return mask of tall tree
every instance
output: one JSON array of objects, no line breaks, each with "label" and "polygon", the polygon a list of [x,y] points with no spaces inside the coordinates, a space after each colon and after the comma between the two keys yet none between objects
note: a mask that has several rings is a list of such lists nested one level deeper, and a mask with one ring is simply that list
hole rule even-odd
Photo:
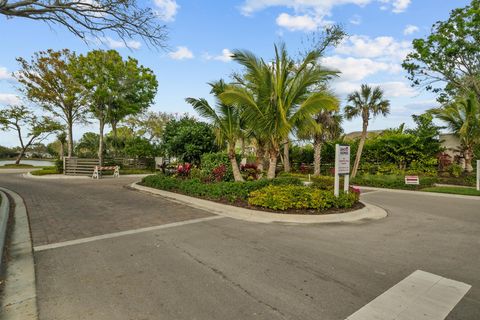
[{"label": "tall tree", "polygon": [[139,65],[136,59],[128,58],[125,62],[116,50],[101,51],[103,50],[95,50],[78,57],[76,77],[85,89],[87,102],[91,112],[99,122],[99,138],[100,136],[98,155],[100,164],[103,164],[104,152],[104,129],[106,124],[110,123],[115,134],[117,123],[127,116],[139,113],[145,110],[153,100],[157,89],[158,84],[155,76],[151,70]]},{"label": "tall tree", "polygon": [[62,160],[63,160],[65,154],[64,149],[65,144],[67,141],[67,135],[65,131],[62,131],[57,134],[57,139],[59,143],[59,159]]},{"label": "tall tree", "polygon": [[373,88],[365,84],[363,84],[360,91],[356,91],[350,94],[347,99],[349,104],[344,109],[344,114],[346,119],[350,120],[357,117],[361,117],[362,121],[362,132],[354,164],[351,175],[352,179],[356,176],[360,162],[365,141],[367,137],[368,127],[370,119],[379,115],[387,116],[390,111],[390,101],[384,98],[384,93],[380,87],[375,87]]},{"label": "tall tree", "polygon": [[49,136],[62,129],[61,125],[48,117],[38,117],[30,110],[24,106],[11,106],[6,109],[0,110],[0,130],[6,131],[9,130],[13,130],[17,133],[20,145],[20,152],[18,155],[15,164],[19,164],[27,149],[34,144],[39,144]]},{"label": "tall tree", "polygon": [[276,166],[281,144],[288,139],[289,134],[296,128],[304,126],[316,126],[312,115],[324,109],[328,105],[327,101],[331,101],[331,97],[323,92],[311,92],[311,88],[336,73],[318,66],[318,60],[322,54],[317,49],[308,53],[303,60],[297,63],[288,55],[285,44],[279,46],[275,45],[275,58],[270,64],[248,51],[234,50],[233,60],[241,64],[245,69],[244,80],[242,84],[229,86],[220,96],[224,103],[242,108],[247,124],[253,126],[262,131],[262,135],[268,137],[269,169],[266,177],[270,179],[275,177]]},{"label": "tall tree", "polygon": [[76,66],[75,62],[76,58],[75,54],[66,49],[59,51],[51,50],[36,52],[29,61],[22,58],[17,58],[21,68],[15,75],[16,78],[22,86],[21,91],[32,101],[42,106],[45,111],[49,112],[55,117],[60,117],[65,124],[67,129],[67,157],[73,156],[73,128],[74,124],[83,122],[87,111],[84,104],[82,88],[75,79],[74,76]]},{"label": "tall tree", "polygon": [[330,140],[338,139],[342,131],[341,125],[342,121],[342,116],[338,112],[324,111],[316,114],[314,118],[318,125],[320,130],[313,132],[314,160],[314,176],[321,176],[321,157],[322,147],[324,143]]},{"label": "tall tree", "polygon": [[201,156],[204,154],[218,151],[218,146],[215,142],[216,138],[213,129],[211,125],[197,120],[194,118],[185,116],[180,119],[174,119],[168,122],[164,130],[162,140],[162,147],[166,156],[171,157],[175,157],[180,161],[189,162],[195,164],[200,164]]},{"label": "tall tree", "polygon": [[447,96],[453,97],[457,94],[472,91],[480,98],[480,45],[480,0],[472,0],[470,5],[452,11],[448,20],[436,22],[432,28],[432,33],[424,39],[414,39],[413,44],[413,52],[408,55],[403,63],[403,67],[408,73],[413,85],[424,87],[430,91],[441,93],[440,100],[444,102]]},{"label": "tall tree", "polygon": [[480,144],[480,108],[478,100],[475,93],[472,93],[465,97],[459,97],[457,100],[442,107],[431,110],[431,113],[436,117],[446,123],[448,127],[460,140],[465,162],[465,169],[468,173],[473,171],[472,162],[474,148]]},{"label": "tall tree", "polygon": [[157,112],[149,111],[133,116],[129,116],[124,120],[124,124],[135,132],[135,134],[144,138],[154,143],[160,143],[166,124],[170,121],[174,119],[173,114],[162,112]]},{"label": "tall tree", "polygon": [[102,40],[106,31],[111,31],[121,38],[128,45],[133,45],[129,40],[138,36],[150,44],[159,47],[164,47],[166,38],[166,27],[159,23],[159,14],[150,8],[143,6],[142,2],[135,0],[102,0],[98,1],[86,0],[64,0],[60,1],[42,0],[0,0],[0,14],[4,15],[9,18],[17,17],[43,21],[49,24],[54,24],[62,26],[79,38],[86,40],[89,35]]},{"label": "tall tree", "polygon": [[186,101],[191,104],[196,111],[203,117],[210,120],[213,125],[217,142],[221,147],[227,142],[228,157],[230,161],[235,181],[244,181],[239,169],[236,157],[235,147],[237,142],[242,137],[241,118],[241,114],[240,109],[233,106],[222,103],[218,96],[225,91],[226,86],[225,81],[221,80],[210,84],[211,88],[211,92],[217,99],[217,103],[215,108],[211,107],[209,103],[204,99],[187,98]]}]

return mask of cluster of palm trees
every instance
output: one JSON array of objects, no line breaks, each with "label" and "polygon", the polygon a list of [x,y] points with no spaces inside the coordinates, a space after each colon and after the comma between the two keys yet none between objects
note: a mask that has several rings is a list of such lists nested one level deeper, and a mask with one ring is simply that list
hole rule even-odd
[{"label": "cluster of palm trees", "polygon": [[452,102],[446,104],[441,107],[430,110],[433,115],[447,124],[447,127],[460,139],[460,147],[465,163],[465,171],[469,172],[473,171],[472,163],[473,157],[473,152],[475,147],[480,145],[480,107],[479,98],[474,92],[462,95],[460,95]]},{"label": "cluster of palm trees", "polygon": [[[284,171],[290,172],[289,147],[290,136],[296,136],[302,139],[313,139],[315,149],[315,174],[320,175],[320,153],[322,143],[336,136],[341,130],[342,117],[339,112],[339,99],[328,90],[328,81],[338,75],[338,71],[331,70],[322,66],[319,62],[323,50],[312,50],[296,60],[289,56],[284,44],[275,45],[275,55],[273,61],[268,62],[248,51],[236,50],[231,58],[243,67],[243,73],[234,75],[232,82],[227,84],[222,80],[210,83],[211,91],[216,100],[216,105],[212,106],[204,99],[187,98],[186,101],[191,104],[198,113],[212,122],[216,132],[217,142],[221,145],[226,143],[235,181],[243,181],[236,158],[235,149],[236,143],[247,139],[256,145],[256,161],[259,169],[263,170],[264,158],[268,159],[267,178],[271,179],[275,177],[278,158],[283,147],[283,155]],[[374,115],[389,113],[389,102],[383,98],[383,93],[380,88],[371,88],[363,85],[361,92],[353,94],[348,99],[351,104],[347,107],[345,117],[350,118],[361,115],[364,122],[364,132],[362,139],[364,143],[369,118]],[[361,152],[356,163],[357,169]]]}]

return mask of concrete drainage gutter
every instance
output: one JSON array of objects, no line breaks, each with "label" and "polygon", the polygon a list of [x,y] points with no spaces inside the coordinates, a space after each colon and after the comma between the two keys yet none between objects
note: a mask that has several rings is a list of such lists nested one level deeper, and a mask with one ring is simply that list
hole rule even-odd
[{"label": "concrete drainage gutter", "polygon": [[[0,302],[0,319],[9,320],[38,320],[34,263],[32,245],[28,218],[26,208],[22,198],[16,193],[0,187],[0,193],[8,193],[15,203],[14,223],[9,246],[9,260],[6,269],[6,278],[4,290]],[[3,206],[3,197],[2,199],[2,208]]]},{"label": "concrete drainage gutter", "polygon": [[265,223],[271,223],[276,222],[280,223],[303,224],[335,223],[346,222],[353,222],[366,219],[371,220],[378,220],[386,217],[387,213],[384,209],[364,202],[365,207],[358,210],[339,214],[317,215],[308,215],[280,214],[268,212],[237,207],[175,193],[143,186],[134,183],[129,186],[136,190],[146,192],[164,197],[176,202],[220,215],[236,219],[254,222]]}]

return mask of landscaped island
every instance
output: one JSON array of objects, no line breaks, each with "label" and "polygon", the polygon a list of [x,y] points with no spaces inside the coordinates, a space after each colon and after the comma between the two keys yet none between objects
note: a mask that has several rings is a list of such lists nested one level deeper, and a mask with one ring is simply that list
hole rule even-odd
[{"label": "landscaped island", "polygon": [[192,177],[175,173],[171,175],[159,174],[146,177],[142,180],[141,185],[191,196],[229,204],[248,208],[272,211],[283,213],[306,214],[325,214],[343,212],[363,207],[359,202],[359,191],[352,188],[349,193],[341,193],[338,198],[334,196],[332,183],[327,185],[320,180],[307,186],[300,179],[293,177],[281,177],[273,179],[261,179],[253,181],[240,182],[226,181],[213,181],[208,177],[202,178]]}]

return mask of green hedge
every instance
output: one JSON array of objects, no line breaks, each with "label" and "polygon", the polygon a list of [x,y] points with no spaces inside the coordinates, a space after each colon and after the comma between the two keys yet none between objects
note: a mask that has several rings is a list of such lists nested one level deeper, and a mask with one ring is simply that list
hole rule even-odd
[{"label": "green hedge", "polygon": [[439,180],[435,177],[419,177],[420,185],[405,185],[405,176],[401,175],[362,175],[356,177],[352,179],[351,183],[356,185],[383,188],[399,189],[416,190],[421,189],[432,186]]},{"label": "green hedge", "polygon": [[292,185],[282,186],[275,186],[271,185],[264,188],[252,192],[248,200],[250,205],[258,206],[275,210],[302,209],[312,209],[320,211],[332,208],[351,208],[358,200],[358,193],[341,193],[337,199],[331,191],[304,186],[296,186]]},{"label": "green hedge", "polygon": [[250,193],[253,191],[260,189],[269,185],[298,185],[298,186],[302,185],[301,180],[294,178],[279,178],[272,180],[268,180],[264,179],[256,181],[238,182],[230,182],[204,183],[197,179],[186,179],[184,180],[159,174],[146,177],[142,180],[142,184],[146,186],[163,190],[178,192],[193,196],[206,198],[214,200],[226,200],[232,202],[239,200],[247,200]]}]

